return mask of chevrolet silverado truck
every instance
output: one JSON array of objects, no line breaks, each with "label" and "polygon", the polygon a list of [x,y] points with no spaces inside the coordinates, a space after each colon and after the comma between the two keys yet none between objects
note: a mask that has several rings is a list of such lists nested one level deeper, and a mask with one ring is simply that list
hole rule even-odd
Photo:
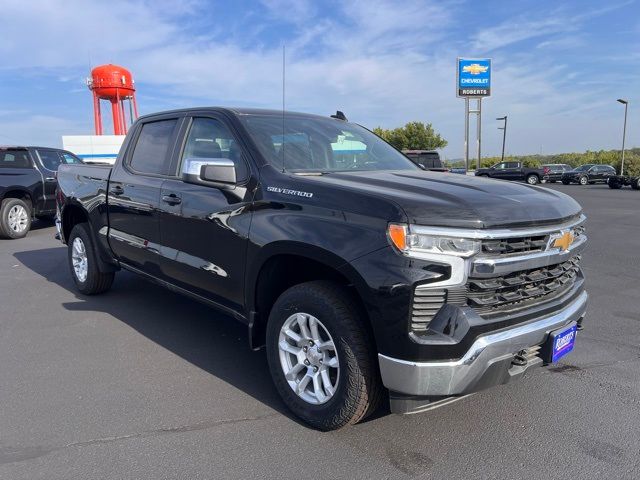
[{"label": "chevrolet silverado truck", "polygon": [[83,163],[80,159],[68,151],[45,147],[21,146],[0,146],[0,238],[17,239],[26,236],[30,229],[33,218],[53,218],[56,212],[56,202],[55,198],[56,184],[56,173],[59,165],[63,163]]},{"label": "chevrolet silverado truck", "polygon": [[292,412],[315,429],[330,430],[358,422],[374,411],[387,394],[392,412],[413,413],[440,406],[486,388],[515,380],[536,367],[555,362],[572,349],[588,303],[579,259],[587,241],[581,207],[569,197],[553,190],[459,175],[424,171],[367,129],[342,119],[297,113],[249,109],[203,108],[166,112],[141,117],[130,130],[114,166],[62,165],[59,174],[57,234],[68,247],[68,262],[75,285],[84,295],[98,294],[111,288],[117,270],[125,269],[223,311],[246,325],[251,349],[265,347],[268,367],[279,396]]},{"label": "chevrolet silverado truck", "polygon": [[475,173],[476,176],[486,177],[498,179],[517,181],[524,181],[531,185],[535,185],[541,182],[545,175],[549,173],[549,169],[539,168],[525,168],[521,162],[516,162],[508,161],[506,162],[501,162],[490,167],[478,169]]}]

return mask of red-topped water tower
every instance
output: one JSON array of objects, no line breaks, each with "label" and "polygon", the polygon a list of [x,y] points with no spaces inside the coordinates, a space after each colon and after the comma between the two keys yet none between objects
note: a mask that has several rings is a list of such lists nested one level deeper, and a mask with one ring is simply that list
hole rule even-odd
[{"label": "red-topped water tower", "polygon": [[[87,85],[92,92],[94,103],[94,115],[96,135],[102,135],[103,131],[100,104],[100,100],[107,100],[111,102],[114,131],[114,135],[127,135],[127,124],[131,125],[138,116],[133,76],[126,68],[111,64],[94,67],[91,72],[91,77],[87,79]],[[128,100],[129,122],[127,122],[127,115],[124,102]]]}]

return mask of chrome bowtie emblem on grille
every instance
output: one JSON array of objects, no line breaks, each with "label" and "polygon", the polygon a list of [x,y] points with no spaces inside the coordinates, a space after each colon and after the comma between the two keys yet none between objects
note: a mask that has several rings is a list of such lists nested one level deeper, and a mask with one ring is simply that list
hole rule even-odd
[{"label": "chrome bowtie emblem on grille", "polygon": [[573,243],[576,237],[569,231],[565,231],[557,234],[552,234],[549,241],[547,249],[558,248],[563,251],[568,251],[570,247]]}]

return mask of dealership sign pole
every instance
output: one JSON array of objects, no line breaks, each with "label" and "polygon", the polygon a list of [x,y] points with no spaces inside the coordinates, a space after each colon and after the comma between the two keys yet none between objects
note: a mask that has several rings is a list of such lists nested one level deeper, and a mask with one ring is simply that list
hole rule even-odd
[{"label": "dealership sign pole", "polygon": [[[469,167],[469,117],[472,113],[477,115],[477,164],[476,168],[480,168],[481,150],[481,123],[482,97],[488,97],[491,93],[491,59],[471,59],[458,57],[457,61],[456,78],[456,95],[461,98],[465,98],[465,164],[468,171]],[[476,109],[470,109],[470,99],[476,99]]]}]

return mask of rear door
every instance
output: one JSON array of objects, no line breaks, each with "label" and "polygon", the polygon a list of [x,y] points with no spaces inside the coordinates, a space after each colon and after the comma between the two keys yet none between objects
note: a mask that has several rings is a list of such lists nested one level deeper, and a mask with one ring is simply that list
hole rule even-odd
[{"label": "rear door", "polygon": [[56,206],[55,201],[55,193],[57,185],[57,171],[60,163],[68,163],[63,156],[61,151],[54,149],[38,148],[34,150],[35,155],[39,162],[43,180],[44,188],[44,196],[43,203],[40,208],[43,211],[55,211]]},{"label": "rear door", "polygon": [[172,161],[177,136],[183,120],[183,115],[153,117],[137,125],[134,135],[125,152],[122,161],[118,160],[110,176],[108,193],[109,243],[114,253],[119,260],[144,272],[156,276],[160,276],[160,243],[159,208],[162,183],[169,177],[172,171]]},{"label": "rear door", "polygon": [[[224,116],[212,114],[189,117],[183,149],[180,153],[176,177],[164,181],[161,194],[161,237],[163,248],[163,274],[171,283],[233,310],[239,310],[244,303],[244,275],[253,193],[257,180],[257,172],[252,172],[248,158],[238,136]],[[235,165],[237,182],[235,186],[214,187],[184,182],[179,175],[183,161],[188,158],[209,159],[231,159]]]}]

